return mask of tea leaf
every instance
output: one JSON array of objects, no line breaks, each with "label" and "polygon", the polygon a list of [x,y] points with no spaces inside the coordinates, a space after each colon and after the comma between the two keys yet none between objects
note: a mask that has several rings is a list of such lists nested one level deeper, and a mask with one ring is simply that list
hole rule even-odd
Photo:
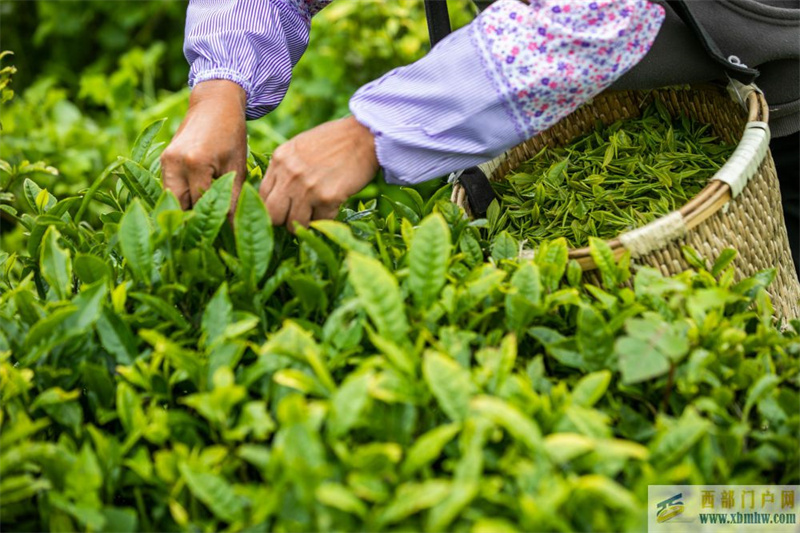
[{"label": "tea leaf", "polygon": [[153,251],[151,239],[151,228],[149,218],[141,204],[138,200],[134,200],[123,215],[119,227],[119,237],[122,253],[135,278],[150,286],[153,267]]},{"label": "tea leaf", "polygon": [[613,252],[608,244],[604,240],[590,237],[589,242],[590,253],[602,277],[604,286],[608,289],[615,287],[618,282],[618,271]]},{"label": "tea leaf", "polygon": [[576,404],[585,407],[591,407],[596,404],[605,393],[611,380],[612,374],[607,370],[602,370],[585,376],[579,380],[572,390],[572,401]]},{"label": "tea leaf", "polygon": [[383,511],[378,516],[378,523],[383,526],[395,523],[413,514],[436,505],[448,495],[451,485],[449,481],[438,479],[432,479],[419,483],[409,482],[399,486],[395,497]]},{"label": "tea leaf", "polygon": [[223,282],[220,287],[211,299],[203,312],[201,326],[206,338],[205,344],[209,346],[213,345],[223,334],[228,326],[233,320],[233,307],[229,299],[227,283]]},{"label": "tea leaf", "polygon": [[131,152],[131,159],[137,163],[142,164],[144,159],[147,154],[155,138],[160,131],[166,119],[161,119],[155,121],[147,126],[139,135],[134,142],[134,145]]},{"label": "tea leaf", "polygon": [[240,521],[244,519],[244,505],[242,501],[236,494],[230,484],[226,482],[224,478],[211,473],[194,470],[185,463],[181,463],[179,467],[181,474],[186,481],[186,485],[195,497],[208,507],[216,517],[229,523]]},{"label": "tea leaf", "polygon": [[439,405],[451,420],[458,422],[464,420],[468,413],[470,400],[475,391],[469,372],[452,359],[435,352],[427,352],[423,360],[423,376],[431,391],[436,398]]},{"label": "tea leaf", "polygon": [[517,241],[507,232],[503,231],[498,235],[493,244],[491,250],[491,256],[497,261],[508,259],[512,259],[516,257],[519,250]]},{"label": "tea leaf", "polygon": [[463,427],[458,423],[450,423],[435,428],[420,436],[409,450],[402,468],[404,475],[408,476],[433,461],[440,456],[445,445],[453,439]]},{"label": "tea leaf", "polygon": [[317,500],[323,504],[340,510],[344,512],[354,514],[362,518],[367,512],[367,507],[353,492],[343,485],[336,483],[327,482],[320,485],[317,489],[315,493]]},{"label": "tea leaf", "polygon": [[398,284],[396,280],[379,261],[355,252],[350,252],[347,256],[347,261],[349,272],[349,279],[368,315],[377,328],[381,335],[398,344],[405,342],[405,336],[409,328]]},{"label": "tea leaf", "polygon": [[60,299],[64,299],[72,294],[72,263],[70,259],[69,251],[60,247],[58,243],[60,236],[59,232],[51,226],[46,232],[44,238],[44,243],[41,249],[40,263],[42,276],[58,297]]},{"label": "tea leaf", "polygon": [[265,273],[271,260],[274,242],[271,222],[263,203],[256,190],[246,182],[242,188],[234,218],[234,222],[236,241],[236,248],[243,270],[247,275],[251,285],[258,283]]},{"label": "tea leaf", "polygon": [[231,196],[235,172],[229,172],[214,181],[208,191],[204,193],[192,208],[193,216],[187,220],[185,232],[186,247],[191,248],[197,246],[201,239],[209,242],[213,242],[222,226],[231,207]]},{"label": "tea leaf", "polygon": [[161,187],[152,174],[138,163],[130,160],[124,160],[122,164],[123,172],[119,174],[121,180],[132,194],[142,200],[151,208],[155,205],[161,193]]},{"label": "tea leaf", "polygon": [[416,230],[408,252],[409,271],[408,286],[416,304],[423,308],[428,306],[437,296],[446,280],[446,270],[450,255],[451,245],[449,228],[441,214],[435,213],[425,218]]},{"label": "tea leaf", "polygon": [[75,274],[84,283],[90,284],[103,279],[112,280],[112,270],[106,262],[96,256],[78,253],[73,262]]}]

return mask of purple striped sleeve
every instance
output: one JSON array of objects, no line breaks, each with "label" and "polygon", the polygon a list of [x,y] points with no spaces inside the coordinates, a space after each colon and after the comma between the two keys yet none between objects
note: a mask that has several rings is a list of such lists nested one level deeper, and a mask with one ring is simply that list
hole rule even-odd
[{"label": "purple striped sleeve", "polygon": [[374,135],[378,159],[389,183],[413,184],[481,163],[549,127],[608,86],[644,56],[655,38],[664,16],[663,8],[645,0],[585,1],[542,0],[524,4],[516,0],[499,0],[466,27],[447,37],[419,62],[392,71],[383,77],[359,89],[350,101],[350,109],[357,120],[369,128]]},{"label": "purple striped sleeve", "polygon": [[291,79],[291,71],[307,47],[311,16],[329,2],[301,0],[191,0],[187,13],[184,53],[190,65],[189,83],[192,87],[198,83],[214,79],[230,80],[242,86],[247,94],[247,119],[259,118],[276,107],[284,97]]}]

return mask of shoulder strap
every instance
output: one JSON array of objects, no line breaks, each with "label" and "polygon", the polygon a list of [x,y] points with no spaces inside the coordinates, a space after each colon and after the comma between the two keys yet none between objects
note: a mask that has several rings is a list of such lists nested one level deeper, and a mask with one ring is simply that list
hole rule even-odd
[{"label": "shoulder strap", "polygon": [[708,55],[716,62],[722,65],[728,75],[732,78],[745,84],[751,84],[760,73],[757,69],[749,68],[740,61],[738,57],[733,55],[727,58],[724,55],[717,45],[702,25],[693,14],[688,2],[684,0],[667,0],[666,2],[698,38]]},{"label": "shoulder strap", "polygon": [[451,29],[447,4],[446,0],[424,0],[424,3],[429,33],[431,48],[434,46],[451,32]]}]

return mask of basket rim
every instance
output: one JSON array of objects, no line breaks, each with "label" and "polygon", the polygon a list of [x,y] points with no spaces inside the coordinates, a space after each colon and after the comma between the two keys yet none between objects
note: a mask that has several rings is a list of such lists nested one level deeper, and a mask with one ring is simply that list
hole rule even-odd
[{"label": "basket rim", "polygon": [[[687,233],[715,214],[734,198],[731,187],[728,183],[714,179],[719,170],[701,191],[680,208],[664,215],[651,222],[632,231],[646,232],[655,230],[667,220],[678,216],[682,218],[683,228]],[[744,105],[747,112],[746,128],[748,124],[755,122],[768,122],[769,112],[767,104],[762,93],[754,86],[735,87],[729,86],[729,96],[734,100],[738,99]],[[589,246],[578,248],[569,248],[568,259],[577,261],[584,271],[595,270],[597,266],[591,255]],[[605,239],[617,260],[628,251],[620,237],[629,232],[624,232],[611,239]],[[707,84],[699,84],[691,89],[707,90],[713,88],[719,90],[718,86]],[[455,188],[462,188],[458,183],[454,187],[453,199],[464,196]],[[533,257],[533,250],[523,250],[520,255],[524,257]],[[680,236],[672,236],[664,240],[663,245],[676,240]],[[611,94],[625,91],[608,91],[603,94]],[[670,89],[669,86],[661,89]]]}]

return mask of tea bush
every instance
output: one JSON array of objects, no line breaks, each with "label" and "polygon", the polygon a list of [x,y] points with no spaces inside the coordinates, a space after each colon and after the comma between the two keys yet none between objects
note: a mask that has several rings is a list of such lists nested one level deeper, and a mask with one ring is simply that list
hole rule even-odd
[{"label": "tea bush", "polygon": [[[3,211],[25,230],[24,251],[0,253],[0,519],[4,530],[176,531],[207,530],[643,531],[648,484],[699,483],[732,484],[798,483],[799,323],[782,332],[775,322],[767,290],[772,270],[735,283],[731,249],[710,262],[685,249],[694,269],[668,279],[649,267],[631,270],[629,255],[617,262],[603,241],[590,240],[591,251],[602,272],[602,287],[585,283],[562,238],[541,244],[534,261],[517,261],[518,242],[506,232],[487,240],[484,221],[471,221],[447,199],[447,187],[425,199],[413,190],[384,217],[373,200],[345,207],[338,221],[319,221],[293,235],[273,227],[253,185],[245,185],[231,226],[226,220],[232,176],[219,178],[192,211],[183,213],[173,195],[161,190],[157,165],[157,123],[142,134],[128,158],[122,158],[83,193],[58,197],[28,178],[20,195],[5,194]],[[102,215],[95,224],[84,219],[93,208]]]}]

